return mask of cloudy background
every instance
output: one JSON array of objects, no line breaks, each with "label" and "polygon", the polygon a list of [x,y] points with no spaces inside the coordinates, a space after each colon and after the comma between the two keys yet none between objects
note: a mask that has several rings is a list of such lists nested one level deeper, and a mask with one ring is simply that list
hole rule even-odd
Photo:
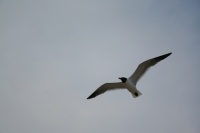
[{"label": "cloudy background", "polygon": [[[165,0],[34,0],[30,1],[24,0],[0,0],[0,133],[123,133],[170,133],[200,133],[200,109],[199,98],[200,90],[199,86],[200,76],[200,24],[200,2],[197,0]],[[173,54],[163,61],[159,63],[148,72],[140,81],[137,86],[139,90],[144,94],[140,97],[135,99],[125,90],[121,90],[110,92],[90,100],[85,99],[98,87],[105,82],[115,82],[120,80],[116,79],[121,76],[129,77],[136,68],[138,64],[147,59],[164,54],[169,52],[173,52]]]}]

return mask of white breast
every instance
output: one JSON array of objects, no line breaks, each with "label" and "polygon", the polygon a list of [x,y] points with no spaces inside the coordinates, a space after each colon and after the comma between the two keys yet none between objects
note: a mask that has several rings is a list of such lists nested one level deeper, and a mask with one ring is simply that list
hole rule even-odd
[{"label": "white breast", "polygon": [[[142,95],[142,93],[138,91],[135,85],[134,86],[134,82],[133,84],[130,79],[127,79],[126,83],[125,81],[125,86],[130,93],[131,93],[134,98],[135,98],[139,96]],[[137,92],[138,96],[136,95],[135,95]]]}]

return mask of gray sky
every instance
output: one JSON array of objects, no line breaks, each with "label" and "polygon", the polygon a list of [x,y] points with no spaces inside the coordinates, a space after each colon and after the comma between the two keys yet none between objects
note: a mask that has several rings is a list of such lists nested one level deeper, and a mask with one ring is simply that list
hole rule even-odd
[{"label": "gray sky", "polygon": [[[24,0],[0,0],[0,53],[0,133],[7,133],[120,133],[124,132],[147,133],[199,133],[200,129],[200,108],[199,99],[200,90],[199,86],[200,72],[200,52],[200,15],[200,2],[196,0],[101,0],[34,0],[30,1]],[[106,93],[90,100],[86,99],[92,92],[102,84],[106,82],[114,82],[119,81],[117,78],[122,76],[129,77],[134,71],[139,63],[147,59],[164,54],[169,52],[173,52],[173,54],[148,71],[144,77],[139,81],[137,88],[144,94],[140,97],[135,99],[125,90],[120,90]]]}]

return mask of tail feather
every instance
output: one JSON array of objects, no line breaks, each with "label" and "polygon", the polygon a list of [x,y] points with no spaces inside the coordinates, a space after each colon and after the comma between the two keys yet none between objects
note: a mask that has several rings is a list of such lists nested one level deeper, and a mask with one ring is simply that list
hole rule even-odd
[{"label": "tail feather", "polygon": [[137,90],[133,93],[131,93],[134,98],[136,98],[140,96],[141,95],[143,94],[139,91]]}]

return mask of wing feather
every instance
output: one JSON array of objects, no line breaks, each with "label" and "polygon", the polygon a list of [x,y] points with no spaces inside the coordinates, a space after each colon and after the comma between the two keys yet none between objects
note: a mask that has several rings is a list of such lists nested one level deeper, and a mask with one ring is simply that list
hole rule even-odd
[{"label": "wing feather", "polygon": [[91,94],[87,99],[90,99],[95,97],[107,91],[112,90],[119,89],[123,89],[124,87],[123,83],[121,82],[118,82],[114,83],[106,83],[102,85]]},{"label": "wing feather", "polygon": [[133,82],[135,85],[136,85],[139,80],[145,73],[145,71],[146,73],[148,69],[156,64],[162,60],[166,58],[173,53],[167,53],[169,54],[165,54],[151,59],[145,61],[138,65],[138,66],[134,73],[129,77]]}]

